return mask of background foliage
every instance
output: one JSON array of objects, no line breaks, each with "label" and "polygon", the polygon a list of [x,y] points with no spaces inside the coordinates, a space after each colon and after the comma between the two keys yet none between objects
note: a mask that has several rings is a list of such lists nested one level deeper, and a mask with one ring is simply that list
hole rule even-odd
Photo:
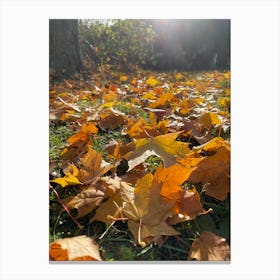
[{"label": "background foliage", "polygon": [[150,20],[126,20],[114,19],[112,20],[81,20],[79,24],[80,40],[83,58],[95,67],[104,64],[121,65],[123,70],[130,70],[136,66],[140,66],[146,69],[157,70],[196,70],[219,69],[229,69],[230,65],[230,20],[194,20],[190,19],[172,20],[148,19]]}]

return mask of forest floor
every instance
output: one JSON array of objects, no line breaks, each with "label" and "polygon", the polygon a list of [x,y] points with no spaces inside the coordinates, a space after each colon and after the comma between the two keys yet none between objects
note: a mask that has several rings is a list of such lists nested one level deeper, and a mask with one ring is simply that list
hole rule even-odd
[{"label": "forest floor", "polygon": [[[206,260],[194,255],[192,244],[204,231],[225,239],[230,246],[230,197],[229,190],[230,170],[230,71],[180,72],[164,72],[140,71],[129,73],[123,73],[108,69],[101,73],[93,73],[86,81],[77,75],[77,79],[50,83],[49,102],[50,107],[49,140],[50,174],[49,211],[49,237],[51,245],[62,239],[85,235],[94,239],[101,259],[106,261],[141,260],[149,261],[158,260],[185,260],[189,259]],[[171,185],[172,191],[164,190],[169,175],[175,186]],[[190,195],[192,200],[183,201],[188,205],[182,206],[181,195]],[[158,221],[152,220],[161,212],[165,212],[164,220]],[[160,194],[153,194],[156,184],[161,184]],[[187,174],[180,172],[181,165],[188,170]],[[64,260],[51,255],[51,260]],[[214,247],[214,243],[206,246]],[[175,151],[169,148],[176,147]]]}]

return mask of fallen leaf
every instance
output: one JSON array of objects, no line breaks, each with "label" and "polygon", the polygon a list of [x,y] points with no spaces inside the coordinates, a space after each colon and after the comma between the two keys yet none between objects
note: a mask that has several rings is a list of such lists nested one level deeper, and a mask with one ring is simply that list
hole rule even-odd
[{"label": "fallen leaf", "polygon": [[80,160],[80,165],[81,165],[79,173],[79,180],[85,184],[89,185],[92,184],[96,183],[104,174],[112,168],[112,166],[111,165],[103,166],[101,165],[102,161],[102,157],[100,153],[97,152],[90,147],[88,147],[88,151],[87,152]]},{"label": "fallen leaf", "polygon": [[49,250],[50,260],[57,261],[91,261],[89,260],[96,261],[102,261],[99,251],[99,247],[97,243],[91,238],[84,235],[76,236],[77,237],[59,239],[51,243]]},{"label": "fallen leaf", "polygon": [[85,123],[84,123],[81,128],[81,132],[82,131],[86,133],[91,133],[95,134],[98,133],[98,128],[93,124],[95,123],[89,122]]},{"label": "fallen leaf", "polygon": [[67,202],[66,205],[70,210],[72,209],[76,209],[77,211],[77,215],[73,215],[77,218],[80,218],[88,214],[97,206],[101,203],[106,196],[105,194],[105,190],[103,189],[99,189],[93,186],[90,186],[79,193]]},{"label": "fallen leaf", "polygon": [[158,84],[158,81],[152,77],[150,77],[146,80],[146,84],[151,87],[153,87]]},{"label": "fallen leaf", "polygon": [[61,178],[57,178],[53,180],[50,180],[50,182],[53,182],[58,184],[62,186],[63,187],[65,187],[69,185],[75,185],[82,184],[77,177],[78,177],[79,173],[79,171],[75,165],[69,163],[68,168],[64,169],[63,171],[65,175],[65,176]]},{"label": "fallen leaf", "polygon": [[222,201],[226,199],[228,194],[230,190],[230,149],[228,144],[221,138],[215,138],[203,146],[200,146],[199,152],[203,150],[207,153],[211,152],[212,154],[204,158],[196,165],[197,167],[192,173],[189,178],[189,182],[197,183],[201,182],[205,183],[205,193],[210,196]]},{"label": "fallen leaf", "polygon": [[183,132],[181,131],[177,132],[157,136],[153,138],[145,138],[137,140],[133,144],[135,148],[131,153],[129,157],[129,161],[128,164],[130,168],[128,169],[130,170],[132,169],[133,161],[137,160],[137,158],[142,156],[145,152],[150,151],[154,152],[154,153],[162,158],[165,167],[171,166],[176,163],[176,160],[184,157],[191,151],[188,147],[188,143],[183,142],[175,141],[178,136]]},{"label": "fallen leaf", "polygon": [[128,226],[138,244],[143,247],[147,245],[148,240],[159,238],[163,235],[171,236],[180,234],[175,229],[166,223],[167,217],[171,214],[171,210],[175,203],[160,196],[161,184],[157,182],[152,174],[148,174],[137,181],[135,189],[124,183],[121,184],[121,196],[124,202],[123,213],[129,219]]},{"label": "fallen leaf", "polygon": [[215,125],[219,125],[221,124],[221,120],[219,118],[217,114],[210,112],[208,113],[206,113],[201,116],[198,120],[202,125],[203,123],[203,126],[208,128],[209,127],[214,127]]},{"label": "fallen leaf", "polygon": [[70,137],[67,141],[70,145],[69,146],[64,148],[60,154],[60,158],[64,160],[72,160],[79,155],[85,150],[86,146],[90,144],[91,143],[90,134],[90,133],[80,130],[75,134]]},{"label": "fallen leaf", "polygon": [[94,221],[99,221],[105,223],[106,225],[110,225],[114,220],[115,219],[117,219],[121,217],[121,212],[122,202],[123,202],[121,197],[120,192],[116,192],[111,198],[101,204],[97,209],[94,216],[92,218],[89,223],[93,222]]},{"label": "fallen leaf", "polygon": [[189,190],[181,190],[180,193],[180,197],[176,202],[176,211],[178,215],[178,217],[180,216],[184,221],[196,218],[199,215],[208,213],[202,206],[200,202],[200,198],[198,193],[197,193],[196,189],[191,189]]},{"label": "fallen leaf", "polygon": [[172,93],[167,93],[163,94],[154,102],[150,104],[150,108],[157,108],[162,107],[166,105],[169,105],[172,100],[173,100],[174,96],[174,94]]},{"label": "fallen leaf", "polygon": [[122,113],[119,111],[112,108],[108,108],[99,113],[98,116],[97,125],[102,129],[114,129],[118,127],[120,127],[126,124],[127,122],[127,118],[124,113]]},{"label": "fallen leaf", "polygon": [[229,261],[230,259],[230,248],[226,241],[226,239],[216,235],[215,234],[210,232],[205,231],[200,234],[200,236],[193,241],[190,251],[189,250],[188,260],[209,261]]},{"label": "fallen leaf", "polygon": [[157,181],[162,184],[161,192],[160,193],[162,196],[167,198],[173,200],[179,199],[181,196],[181,190],[182,190],[181,186],[189,177],[191,173],[195,168],[195,167],[191,168],[187,168],[183,166],[180,164],[175,164],[167,168],[163,168],[162,166],[159,166],[156,171],[154,176],[155,176]]}]

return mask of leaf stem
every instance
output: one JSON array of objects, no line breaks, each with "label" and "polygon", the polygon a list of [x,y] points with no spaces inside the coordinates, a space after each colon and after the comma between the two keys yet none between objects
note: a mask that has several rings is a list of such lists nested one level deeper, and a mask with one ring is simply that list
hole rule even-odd
[{"label": "leaf stem", "polygon": [[56,190],[52,187],[54,186],[49,185],[49,188],[53,191],[57,198],[59,202],[65,211],[66,211],[73,221],[79,228],[81,230],[85,227],[81,225],[71,214],[69,210],[65,204],[64,204]]}]

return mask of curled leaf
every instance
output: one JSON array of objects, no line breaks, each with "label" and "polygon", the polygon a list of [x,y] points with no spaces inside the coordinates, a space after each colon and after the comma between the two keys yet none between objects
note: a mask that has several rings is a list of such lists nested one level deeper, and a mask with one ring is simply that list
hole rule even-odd
[{"label": "curled leaf", "polygon": [[201,233],[199,237],[195,239],[193,243],[189,252],[188,259],[188,260],[209,261],[229,261],[230,259],[230,248],[226,241],[226,239],[216,235],[214,233],[205,231]]}]

